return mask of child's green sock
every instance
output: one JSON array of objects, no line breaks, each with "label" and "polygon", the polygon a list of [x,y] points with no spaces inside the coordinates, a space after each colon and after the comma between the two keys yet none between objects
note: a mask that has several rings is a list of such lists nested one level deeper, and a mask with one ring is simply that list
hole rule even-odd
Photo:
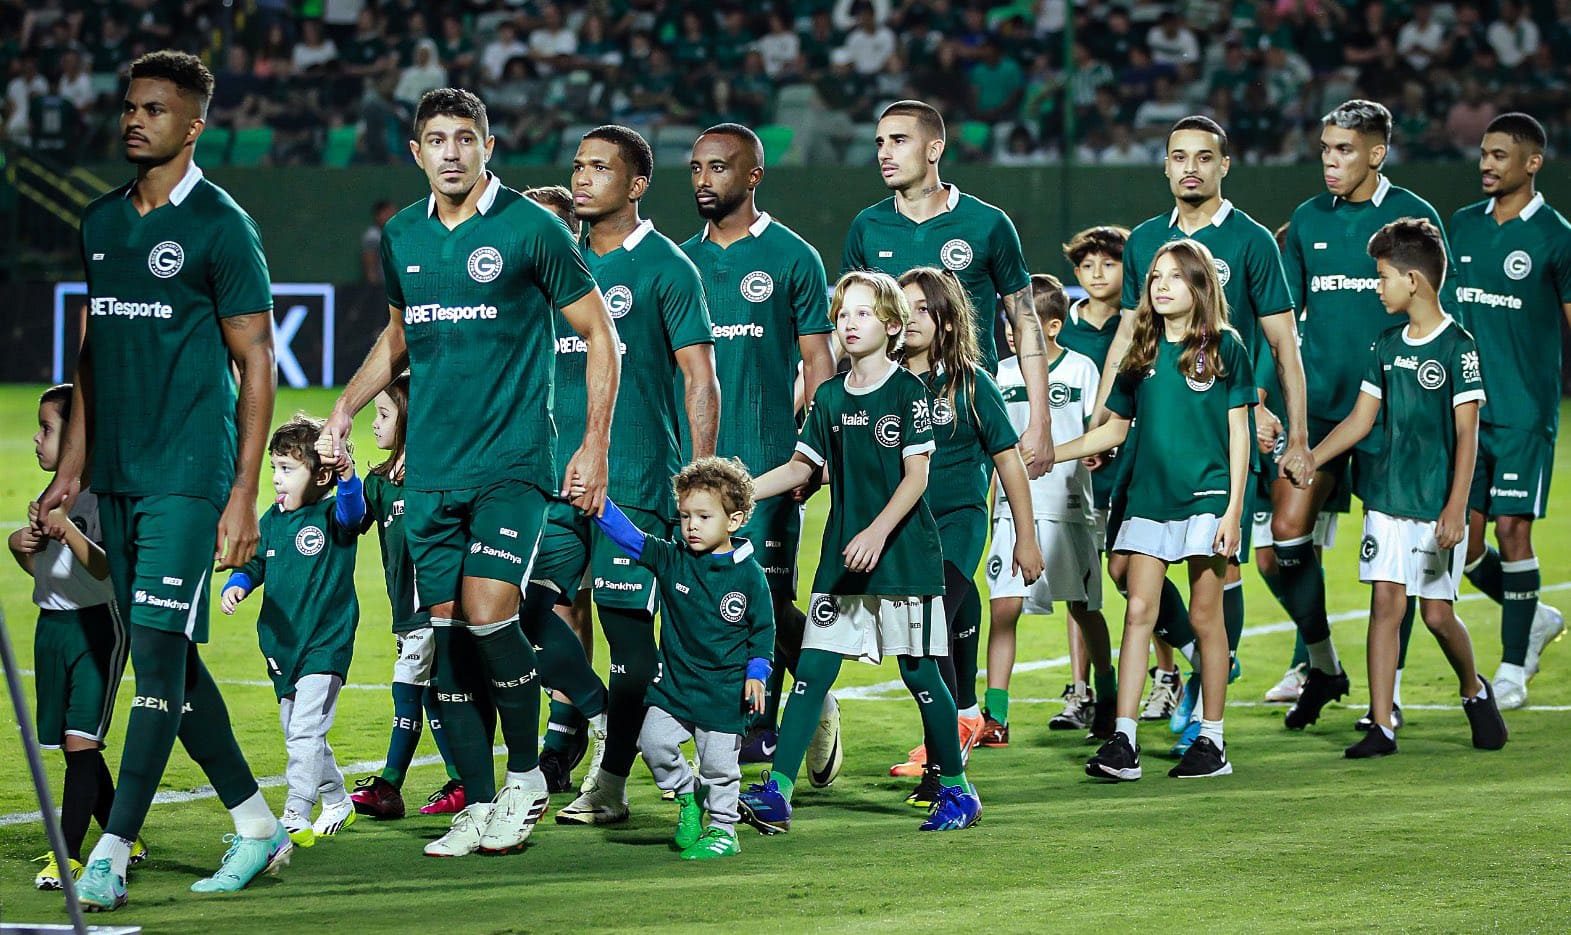
[{"label": "child's green sock", "polygon": [[984,707],[989,715],[1002,724],[1008,725],[1009,693],[1007,689],[997,689],[989,687],[984,691]]}]

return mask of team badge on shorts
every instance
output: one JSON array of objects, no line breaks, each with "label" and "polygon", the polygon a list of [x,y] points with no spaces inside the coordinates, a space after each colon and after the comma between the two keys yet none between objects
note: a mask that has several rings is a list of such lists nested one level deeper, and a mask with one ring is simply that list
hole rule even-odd
[{"label": "team badge on shorts", "polygon": [[1531,272],[1532,268],[1532,258],[1526,251],[1516,250],[1508,254],[1503,263],[1503,270],[1507,277],[1516,282],[1526,278]]},{"label": "team badge on shorts", "polygon": [[148,256],[148,268],[153,275],[161,279],[171,278],[177,274],[183,266],[184,254],[182,246],[174,241],[163,241],[153,247]]},{"label": "team badge on shorts", "polygon": [[496,279],[502,271],[503,263],[501,255],[497,249],[489,246],[485,246],[477,249],[470,254],[467,263],[467,273],[476,282],[487,283]]},{"label": "team badge on shorts", "polygon": [[808,617],[815,626],[823,628],[830,627],[835,621],[838,616],[838,609],[832,595],[820,594],[812,603],[809,608]]},{"label": "team badge on shorts", "polygon": [[633,302],[633,296],[631,290],[625,285],[618,284],[607,290],[604,295],[607,308],[613,319],[620,319],[630,312]]},{"label": "team badge on shorts", "polygon": [[745,617],[748,602],[746,594],[740,591],[731,591],[724,595],[720,603],[720,614],[723,619],[731,623],[738,623]]},{"label": "team badge on shorts", "polygon": [[995,555],[989,559],[987,569],[987,575],[989,579],[997,580],[1000,577],[1003,569],[1003,561],[1001,557]]},{"label": "team badge on shorts", "polygon": [[326,537],[322,529],[314,524],[300,530],[295,537],[295,545],[299,553],[306,556],[313,556],[321,552],[325,545]]},{"label": "team badge on shorts", "polygon": [[760,303],[770,299],[774,289],[774,284],[771,276],[766,271],[754,271],[742,278],[740,285],[740,292],[747,301],[754,303]]},{"label": "team badge on shorts", "polygon": [[962,239],[957,238],[950,240],[943,245],[940,252],[940,258],[945,268],[954,271],[960,271],[968,268],[974,257],[973,249],[969,243]]},{"label": "team badge on shorts", "polygon": [[1367,535],[1363,537],[1361,544],[1360,553],[1361,560],[1367,561],[1371,561],[1378,555],[1378,544],[1373,536]]}]

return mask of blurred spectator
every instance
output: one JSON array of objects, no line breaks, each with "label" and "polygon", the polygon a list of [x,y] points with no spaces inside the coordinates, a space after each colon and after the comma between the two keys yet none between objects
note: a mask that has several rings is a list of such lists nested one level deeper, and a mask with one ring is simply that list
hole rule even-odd
[{"label": "blurred spectator", "polygon": [[1165,138],[1170,128],[1175,122],[1188,114],[1189,109],[1183,101],[1179,100],[1171,77],[1161,74],[1154,82],[1154,97],[1140,103],[1134,113],[1132,130],[1137,137],[1147,141]]},{"label": "blurred spectator", "polygon": [[64,158],[68,156],[81,132],[79,112],[73,103],[62,93],[60,76],[50,79],[44,93],[31,97],[28,116],[31,145],[35,151],[56,158]]},{"label": "blurred spectator", "polygon": [[576,33],[564,23],[560,8],[553,4],[544,7],[541,12],[540,23],[530,34],[529,43],[531,53],[538,66],[546,73],[566,64],[565,60],[575,55],[578,49],[578,39]]},{"label": "blurred spectator", "polygon": [[512,21],[505,21],[498,25],[495,37],[484,49],[481,55],[482,78],[494,82],[501,78],[505,67],[512,59],[529,56],[530,49],[518,38],[517,29]]},{"label": "blurred spectator", "polygon": [[1445,134],[1457,155],[1470,156],[1476,153],[1478,145],[1488,125],[1499,113],[1499,109],[1494,102],[1487,97],[1477,79],[1470,77],[1463,81],[1461,98],[1447,111],[1445,123]]},{"label": "blurred spectator", "polygon": [[442,18],[441,36],[437,46],[437,56],[448,71],[448,83],[458,86],[465,86],[471,83],[471,76],[477,60],[474,46],[464,29],[462,21],[457,15],[449,14]]},{"label": "blurred spectator", "polygon": [[394,93],[395,100],[413,107],[425,92],[447,85],[447,75],[438,58],[436,42],[426,37],[415,44],[414,63],[401,71]]},{"label": "blurred spectator", "polygon": [[801,52],[801,40],[790,27],[786,15],[776,9],[771,9],[768,15],[768,30],[755,44],[762,58],[765,70],[770,77],[777,80],[793,76],[798,72]]},{"label": "blurred spectator", "polygon": [[1446,45],[1446,28],[1434,17],[1432,4],[1427,0],[1419,0],[1413,11],[1413,18],[1402,26],[1397,38],[1397,49],[1412,70],[1419,72],[1426,70],[1433,61],[1443,56]]},{"label": "blurred spectator", "polygon": [[86,113],[96,99],[92,78],[86,68],[82,53],[75,49],[71,49],[61,56],[60,69],[59,93],[72,103],[79,113]]},{"label": "blurred spectator", "polygon": [[1014,124],[1008,133],[1004,147],[997,153],[995,160],[999,165],[1010,166],[1029,166],[1042,165],[1049,161],[1050,154],[1038,146],[1037,141],[1026,127],[1020,124]]},{"label": "blurred spectator", "polygon": [[875,15],[873,4],[865,0],[860,0],[854,7],[856,26],[847,34],[842,49],[853,70],[859,75],[866,76],[875,74],[883,69],[886,61],[895,51],[897,42],[893,31],[879,22]]},{"label": "blurred spectator", "polygon": [[1103,165],[1114,166],[1151,166],[1159,163],[1159,159],[1155,153],[1134,138],[1128,126],[1122,123],[1112,124],[1110,131],[1111,142],[1097,154],[1097,162]]},{"label": "blurred spectator", "polygon": [[1175,11],[1169,10],[1163,12],[1156,25],[1147,33],[1146,42],[1152,61],[1158,64],[1175,66],[1186,63],[1194,63],[1200,61],[1200,47],[1198,39]]},{"label": "blurred spectator", "polygon": [[335,63],[338,57],[338,50],[332,39],[327,37],[321,20],[311,19],[303,22],[301,37],[292,50],[291,69],[296,75],[324,75],[331,64]]},{"label": "blurred spectator", "polygon": [[367,284],[380,285],[383,281],[383,272],[381,258],[381,245],[384,226],[398,212],[394,201],[384,199],[375,203],[371,210],[371,222],[360,237],[360,247],[362,278]]},{"label": "blurred spectator", "polygon": [[990,40],[983,45],[980,59],[971,69],[969,75],[972,97],[971,102],[971,115],[974,119],[990,122],[998,122],[1012,117],[1017,113],[1025,85],[1024,72],[1012,58],[1005,58],[996,42]]},{"label": "blurred spectator", "polygon": [[377,13],[368,7],[358,14],[352,35],[342,43],[341,60],[345,74],[357,78],[374,78],[391,72],[396,66],[396,54],[386,40]]},{"label": "blurred spectator", "polygon": [[833,7],[833,23],[836,28],[847,33],[860,24],[859,8],[865,5],[872,15],[874,24],[882,25],[890,18],[892,4],[890,0],[836,0]]},{"label": "blurred spectator", "polygon": [[49,82],[39,73],[36,54],[25,54],[13,64],[14,74],[6,86],[5,117],[6,138],[25,145],[28,141],[31,98],[49,92]]},{"label": "blurred spectator", "polygon": [[1501,65],[1513,70],[1533,55],[1538,48],[1540,37],[1538,26],[1530,17],[1526,6],[1514,0],[1503,0],[1500,4],[1500,17],[1488,28],[1487,37]]}]

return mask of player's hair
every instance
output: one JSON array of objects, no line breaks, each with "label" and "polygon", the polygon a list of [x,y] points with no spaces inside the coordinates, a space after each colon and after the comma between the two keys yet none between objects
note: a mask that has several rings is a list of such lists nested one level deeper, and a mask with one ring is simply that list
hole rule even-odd
[{"label": "player's hair", "polygon": [[1044,325],[1049,321],[1063,322],[1067,319],[1068,299],[1061,280],[1051,274],[1039,273],[1031,275],[1031,285],[1034,305],[1037,316]]},{"label": "player's hair", "polygon": [[595,139],[612,143],[617,147],[620,157],[634,177],[643,177],[651,181],[654,168],[654,156],[650,144],[640,133],[626,126],[608,124],[591,129],[580,138],[585,141]]},{"label": "player's hair", "polygon": [[929,137],[940,140],[946,140],[946,129],[944,120],[940,112],[931,105],[921,101],[907,99],[894,102],[887,106],[878,117],[880,121],[891,116],[907,116],[916,118],[920,127]]},{"label": "player's hair", "polygon": [[129,74],[131,79],[151,79],[166,80],[174,84],[182,96],[195,96],[199,105],[199,114],[204,120],[214,91],[214,77],[207,67],[196,56],[183,52],[171,50],[161,50],[142,55],[132,62]]},{"label": "player's hair", "polygon": [[1280,251],[1284,251],[1286,248],[1287,237],[1290,226],[1290,222],[1284,222],[1275,229],[1273,236]]},{"label": "player's hair", "polygon": [[727,122],[712,126],[702,132],[699,137],[714,135],[729,136],[739,141],[745,146],[749,147],[755,158],[757,166],[761,168],[765,165],[765,155],[762,142],[753,130],[741,124],[732,122]]},{"label": "player's hair", "polygon": [[1389,110],[1378,102],[1361,99],[1352,99],[1339,105],[1322,118],[1322,125],[1353,130],[1364,135],[1378,137],[1381,143],[1390,145],[1393,119]]},{"label": "player's hair", "polygon": [[[929,266],[918,266],[901,275],[898,281],[901,286],[916,284],[927,300],[928,312],[937,328],[928,355],[935,372],[941,368],[949,377],[943,393],[953,411],[958,388],[963,387],[969,404],[974,408],[976,375],[981,359],[974,321],[973,306],[962,284],[952,271]],[[959,430],[956,424],[951,431]]]},{"label": "player's hair", "polygon": [[829,304],[828,320],[835,325],[840,310],[843,306],[845,293],[849,287],[860,284],[869,287],[874,293],[873,311],[878,320],[886,324],[899,323],[899,331],[888,339],[885,351],[892,359],[904,344],[904,332],[910,321],[911,311],[900,285],[894,278],[885,273],[870,270],[851,270],[842,275],[835,285]]},{"label": "player's hair", "polygon": [[[272,435],[269,444],[270,455],[292,457],[305,465],[313,474],[323,467],[314,447],[325,425],[325,420],[316,419],[301,411],[279,427]],[[344,440],[345,447],[352,452],[348,439]],[[336,485],[336,474],[333,481]]]},{"label": "player's hair", "polygon": [[1195,130],[1213,134],[1219,139],[1219,155],[1225,158],[1229,156],[1229,139],[1227,133],[1218,122],[1208,116],[1200,115],[1188,115],[1175,122],[1166,138],[1170,141],[1173,134],[1183,130]]},{"label": "player's hair", "polygon": [[577,232],[580,223],[574,211],[574,205],[571,193],[564,185],[545,185],[527,189],[521,194],[549,210],[563,221],[571,231]]},{"label": "player's hair", "polygon": [[1088,255],[1101,255],[1113,260],[1122,261],[1125,247],[1130,231],[1126,228],[1118,226],[1098,226],[1079,231],[1066,243],[1061,246],[1065,257],[1072,266],[1078,266]]},{"label": "player's hair", "polygon": [[60,409],[62,421],[69,421],[72,412],[73,390],[73,383],[62,383],[48,388],[40,395],[38,403],[40,407],[47,405],[55,405]]},{"label": "player's hair", "polygon": [[706,491],[715,495],[728,514],[739,512],[744,515],[744,522],[751,516],[754,506],[754,480],[740,459],[711,456],[696,459],[682,468],[671,481],[678,504],[688,494],[695,491]]},{"label": "player's hair", "polygon": [[396,415],[396,427],[394,431],[394,443],[387,459],[369,470],[369,473],[386,477],[391,481],[393,468],[403,459],[406,448],[410,373],[406,371],[399,375],[383,390],[393,402]]},{"label": "player's hair", "polygon": [[1223,331],[1231,331],[1228,309],[1213,257],[1208,248],[1197,241],[1186,238],[1164,244],[1153,256],[1151,270],[1147,273],[1135,315],[1131,343],[1119,367],[1120,372],[1141,372],[1154,365],[1164,326],[1155,312],[1150,288],[1156,274],[1156,262],[1166,254],[1172,254],[1193,296],[1193,309],[1178,362],[1178,371],[1185,376],[1198,379],[1227,376],[1220,352]]},{"label": "player's hair", "polygon": [[445,87],[431,90],[422,95],[418,103],[413,123],[414,137],[419,139],[427,122],[438,115],[473,121],[482,137],[490,137],[487,110],[482,100],[472,92],[461,88]]},{"label": "player's hair", "polygon": [[1528,144],[1534,152],[1543,152],[1547,145],[1547,134],[1541,123],[1531,115],[1521,112],[1509,112],[1496,117],[1488,124],[1485,133],[1503,133],[1511,137],[1515,142]]},{"label": "player's hair", "polygon": [[1440,231],[1429,219],[1405,217],[1385,225],[1370,238],[1367,248],[1368,254],[1375,260],[1385,260],[1403,273],[1416,271],[1425,277],[1431,286],[1438,292],[1444,280],[1446,265],[1445,247]]}]

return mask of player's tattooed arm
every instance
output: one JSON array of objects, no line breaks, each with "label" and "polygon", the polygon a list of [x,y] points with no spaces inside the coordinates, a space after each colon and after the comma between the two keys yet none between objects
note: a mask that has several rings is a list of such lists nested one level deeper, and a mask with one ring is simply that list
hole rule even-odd
[{"label": "player's tattooed arm", "polygon": [[1311,472],[1305,470],[1310,461],[1307,427],[1307,398],[1306,377],[1300,350],[1294,314],[1272,314],[1258,320],[1263,334],[1271,348],[1283,394],[1286,408],[1287,447],[1281,459],[1281,476],[1291,478],[1305,476],[1306,480],[1298,486],[1307,486],[1307,477]]},{"label": "player's tattooed arm", "polygon": [[343,441],[351,434],[354,416],[367,405],[401,373],[408,367],[409,360],[403,321],[403,309],[389,304],[389,321],[377,338],[362,364],[348,382],[335,403],[323,431],[332,441],[334,455],[323,460],[325,466],[338,467],[345,456]]},{"label": "player's tattooed arm", "polygon": [[222,335],[230,357],[239,368],[239,387],[236,416],[237,436],[236,474],[227,504],[220,518],[214,557],[225,568],[240,567],[253,557],[259,538],[256,506],[260,469],[273,414],[276,391],[276,364],[271,310],[222,318]]},{"label": "player's tattooed arm", "polygon": [[1027,286],[1003,297],[1004,311],[1013,329],[1019,362],[1026,386],[1030,412],[1028,425],[1021,439],[1021,448],[1030,478],[1034,480],[1050,470],[1055,458],[1050,425],[1051,419],[1049,399],[1048,352],[1046,335],[1035,310],[1031,287]]},{"label": "player's tattooed arm", "polygon": [[712,456],[715,452],[721,403],[720,389],[715,371],[714,349],[712,344],[705,343],[692,345],[676,350],[675,357],[684,377],[685,392],[684,403],[690,428],[692,452],[695,458]]},{"label": "player's tattooed arm", "polygon": [[571,496],[573,505],[589,514],[601,515],[604,508],[608,478],[609,433],[620,382],[620,339],[601,292],[596,288],[562,309],[563,316],[587,344],[586,367],[587,410],[585,432],[581,445],[565,467],[563,496]]}]

